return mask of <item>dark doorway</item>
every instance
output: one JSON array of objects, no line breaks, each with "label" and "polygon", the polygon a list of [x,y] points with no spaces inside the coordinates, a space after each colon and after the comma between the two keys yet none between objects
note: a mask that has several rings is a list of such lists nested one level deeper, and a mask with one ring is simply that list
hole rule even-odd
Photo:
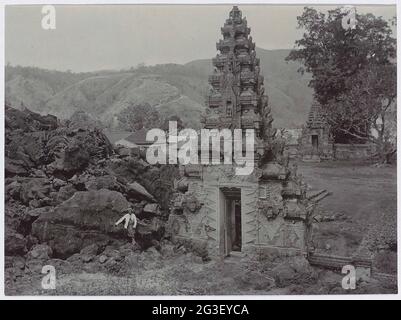
[{"label": "dark doorway", "polygon": [[242,241],[241,232],[242,234],[241,226],[242,228],[241,221],[241,201],[239,200],[234,200],[234,220],[235,226],[233,234],[233,241],[232,250],[235,251],[241,251]]},{"label": "dark doorway", "polygon": [[220,239],[221,253],[228,257],[232,251],[241,252],[242,244],[242,233],[241,210],[241,192],[240,188],[227,188],[220,188]]},{"label": "dark doorway", "polygon": [[312,144],[313,152],[316,154],[318,151],[319,142],[318,139],[318,135],[312,135]]}]

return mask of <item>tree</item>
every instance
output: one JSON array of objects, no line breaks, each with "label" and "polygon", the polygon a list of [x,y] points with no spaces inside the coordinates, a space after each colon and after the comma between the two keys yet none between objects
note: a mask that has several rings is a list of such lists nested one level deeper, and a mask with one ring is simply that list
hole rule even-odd
[{"label": "tree", "polygon": [[169,129],[169,122],[171,121],[175,121],[177,124],[177,130],[178,132],[185,128],[183,122],[180,117],[176,115],[171,115],[173,116],[170,116],[165,119],[164,120],[162,127],[163,130],[168,131]]},{"label": "tree", "polygon": [[117,115],[118,120],[122,129],[132,131],[136,131],[144,128],[147,129],[156,128],[160,126],[161,121],[160,116],[157,110],[148,103],[142,103],[144,104],[131,105],[126,108]]},{"label": "tree", "polygon": [[[286,60],[300,61],[304,66],[298,71],[311,73],[312,79],[308,85],[314,89],[315,99],[320,103],[332,128],[331,129],[335,141],[370,141],[377,144],[379,152],[386,153],[389,137],[388,126],[395,107],[395,87],[396,75],[395,71],[396,41],[392,36],[392,31],[387,21],[372,14],[356,14],[356,24],[354,29],[343,29],[342,21],[346,14],[339,8],[330,11],[326,14],[318,12],[314,9],[306,7],[301,16],[297,17],[298,27],[305,30],[303,37],[295,42],[296,49],[292,50]],[[381,154],[382,160],[386,154]]]},{"label": "tree", "polygon": [[385,163],[389,162],[391,156],[396,150],[396,112],[395,108],[396,92],[396,66],[391,64],[384,67],[375,66],[366,68],[360,71],[355,75],[345,80],[345,84],[350,88],[347,93],[343,93],[336,98],[329,101],[327,105],[329,110],[331,110],[330,114],[327,118],[330,125],[333,130],[338,133],[343,133],[347,136],[352,137],[361,142],[369,142],[376,145],[377,155],[381,163]]}]

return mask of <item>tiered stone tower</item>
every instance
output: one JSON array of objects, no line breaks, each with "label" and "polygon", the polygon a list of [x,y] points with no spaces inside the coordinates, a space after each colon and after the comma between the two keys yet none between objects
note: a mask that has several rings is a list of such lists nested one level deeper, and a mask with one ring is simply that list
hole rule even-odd
[{"label": "tiered stone tower", "polygon": [[197,248],[211,256],[228,256],[236,253],[253,255],[273,252],[284,255],[295,254],[306,254],[308,250],[310,206],[305,198],[305,186],[296,172],[288,168],[288,159],[283,155],[284,148],[283,141],[275,137],[275,131],[272,127],[272,118],[267,96],[264,92],[263,78],[260,74],[259,60],[256,56],[255,49],[246,20],[235,5],[221,30],[223,37],[217,44],[217,49],[221,52],[213,59],[214,71],[209,78],[211,90],[206,102],[206,112],[202,120],[205,129],[242,129],[246,135],[246,129],[255,129],[255,164],[253,172],[248,175],[236,175],[235,169],[236,164],[202,164],[181,166],[181,178],[175,182],[175,196],[172,203],[168,227],[172,240],[187,243],[192,248]]},{"label": "tiered stone tower", "polygon": [[325,118],[320,104],[316,101],[312,104],[306,124],[306,125],[303,129],[299,144],[299,152],[300,156],[303,161],[314,161],[318,162],[322,160],[326,160],[333,159],[333,142],[330,135],[330,129]]},{"label": "tiered stone tower", "polygon": [[327,124],[324,116],[323,116],[320,104],[318,102],[314,102],[311,107],[308,117],[307,122],[307,127],[310,128],[320,128],[326,126]]},{"label": "tiered stone tower", "polygon": [[268,105],[268,97],[264,91],[264,79],[260,72],[260,61],[256,56],[255,45],[250,34],[250,29],[237,6],[234,6],[221,30],[223,38],[215,45],[220,52],[213,60],[214,72],[209,77],[209,82],[211,86],[211,91],[206,102],[207,107],[206,114],[202,120],[204,127],[208,129],[219,129],[223,128],[238,129],[255,129],[255,134],[257,138],[257,146],[259,153],[263,153],[262,149],[264,148],[262,140],[269,140],[272,134],[271,124],[273,120]]}]

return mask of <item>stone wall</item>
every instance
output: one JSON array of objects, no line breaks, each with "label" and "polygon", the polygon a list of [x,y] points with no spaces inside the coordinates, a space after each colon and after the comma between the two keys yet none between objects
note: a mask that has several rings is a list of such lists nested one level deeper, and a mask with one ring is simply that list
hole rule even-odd
[{"label": "stone wall", "polygon": [[340,144],[336,143],[335,145],[334,143],[334,149],[335,159],[340,160],[356,160],[361,159],[361,160],[370,158],[371,156],[375,151],[374,145],[370,144]]},{"label": "stone wall", "polygon": [[222,189],[227,188],[233,188],[240,189],[241,195],[241,202],[242,252],[251,253],[266,253],[270,252],[302,254],[306,252],[307,243],[306,239],[307,233],[307,227],[305,223],[305,208],[295,199],[284,199],[283,195],[289,187],[286,180],[261,180],[256,167],[253,175],[247,176],[237,176],[233,174],[233,166],[200,166],[201,173],[199,178],[190,177],[186,179],[187,191],[178,197],[182,197],[176,201],[175,208],[183,208],[182,212],[176,211],[169,216],[169,229],[173,240],[192,241],[196,243],[202,243],[211,256],[224,255],[224,245],[222,241],[223,226],[222,219],[222,202],[225,198]]}]

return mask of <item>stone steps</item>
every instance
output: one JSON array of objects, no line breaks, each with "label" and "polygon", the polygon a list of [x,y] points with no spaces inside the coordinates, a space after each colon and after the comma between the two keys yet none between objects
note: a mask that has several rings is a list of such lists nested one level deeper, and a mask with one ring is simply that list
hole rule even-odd
[{"label": "stone steps", "polygon": [[320,189],[322,190],[314,191],[313,191],[308,194],[307,192],[307,199],[314,202],[318,202],[322,200],[331,194],[330,192],[329,192],[325,189]]}]

